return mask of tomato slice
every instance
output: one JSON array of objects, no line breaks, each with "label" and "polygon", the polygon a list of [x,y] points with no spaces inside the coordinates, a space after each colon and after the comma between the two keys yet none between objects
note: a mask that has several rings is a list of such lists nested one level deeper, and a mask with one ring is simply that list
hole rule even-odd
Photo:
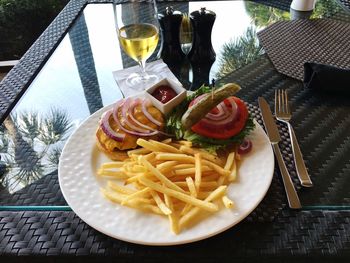
[{"label": "tomato slice", "polygon": [[[216,139],[227,139],[238,134],[244,127],[248,118],[249,113],[247,108],[243,101],[236,97],[232,97],[237,105],[238,114],[236,119],[232,122],[222,125],[215,125],[215,123],[210,124],[200,121],[193,126],[192,126],[191,130],[196,133],[203,136]],[[227,105],[231,104],[227,99],[223,101]],[[193,105],[192,101],[189,106]]]}]

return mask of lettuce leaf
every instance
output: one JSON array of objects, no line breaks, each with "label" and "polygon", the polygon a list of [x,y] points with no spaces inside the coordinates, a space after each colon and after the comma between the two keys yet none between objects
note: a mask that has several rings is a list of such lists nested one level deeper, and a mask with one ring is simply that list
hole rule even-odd
[{"label": "lettuce leaf", "polygon": [[165,125],[167,133],[173,134],[177,140],[184,139],[192,142],[196,146],[203,148],[212,153],[216,153],[217,150],[224,149],[229,145],[238,144],[242,143],[243,139],[254,129],[255,125],[250,114],[245,126],[240,133],[228,139],[223,140],[219,139],[215,139],[202,136],[193,132],[189,130],[185,130],[182,125],[181,120],[182,116],[188,108],[190,102],[196,97],[202,94],[210,92],[211,88],[207,86],[203,86],[191,94],[168,115],[166,121]]}]

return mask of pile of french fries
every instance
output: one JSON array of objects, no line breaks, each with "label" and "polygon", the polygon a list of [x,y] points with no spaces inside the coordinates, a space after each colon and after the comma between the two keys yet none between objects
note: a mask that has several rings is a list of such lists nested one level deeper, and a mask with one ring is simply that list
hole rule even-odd
[{"label": "pile of french fries", "polygon": [[228,184],[237,178],[237,161],[239,157],[235,152],[229,153],[225,161],[201,148],[193,148],[191,142],[185,141],[174,141],[167,139],[161,142],[152,140],[137,139],[137,143],[141,148],[128,151],[129,159],[119,162],[110,162],[102,164],[98,171],[98,175],[108,179],[106,187],[101,189],[104,196],[108,199],[119,204],[168,217],[171,229],[176,235],[184,229],[193,225],[206,215],[218,211],[222,203],[227,209],[235,206],[226,193]]}]

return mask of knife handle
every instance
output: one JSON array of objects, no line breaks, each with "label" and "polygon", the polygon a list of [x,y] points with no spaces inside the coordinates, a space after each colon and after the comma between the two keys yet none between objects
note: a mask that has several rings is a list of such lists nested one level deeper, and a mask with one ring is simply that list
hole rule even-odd
[{"label": "knife handle", "polygon": [[296,136],[292,127],[290,123],[287,122],[290,135],[291,139],[291,143],[293,152],[294,158],[297,174],[301,183],[302,186],[306,187],[310,187],[314,186],[309,176],[300,148],[298,144]]},{"label": "knife handle", "polygon": [[272,144],[273,149],[276,157],[282,177],[283,182],[287,197],[289,205],[290,208],[295,209],[299,209],[302,207],[299,198],[295,189],[289,173],[287,169],[284,161],[279,147],[278,144]]}]

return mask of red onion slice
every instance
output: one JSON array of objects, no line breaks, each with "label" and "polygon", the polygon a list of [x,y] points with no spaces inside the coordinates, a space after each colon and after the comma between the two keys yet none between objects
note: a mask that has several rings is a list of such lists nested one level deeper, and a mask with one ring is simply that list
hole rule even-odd
[{"label": "red onion slice", "polygon": [[146,98],[144,101],[143,99],[142,106],[142,111],[147,118],[152,122],[158,126],[159,126],[163,125],[157,120],[147,111],[147,107],[150,103]]},{"label": "red onion slice", "polygon": [[[232,122],[235,121],[238,116],[238,111],[237,106],[233,98],[228,98],[229,103],[230,101],[231,107],[229,110],[229,113],[226,118],[218,121],[214,120],[208,119],[206,117],[201,120],[203,122],[210,125],[214,125],[216,126],[220,125],[224,125]],[[226,108],[226,105],[225,106]]]},{"label": "red onion slice", "polygon": [[237,153],[240,154],[245,154],[251,151],[252,147],[252,142],[250,140],[246,139],[244,139],[244,140],[240,145],[237,150]]},{"label": "red onion slice", "polygon": [[227,109],[226,105],[222,102],[218,105],[217,106],[218,112],[219,113],[215,114],[209,112],[205,117],[206,118],[212,120],[222,120],[226,118],[227,118],[230,113]]},{"label": "red onion slice", "polygon": [[125,136],[125,134],[118,133],[114,131],[111,127],[109,123],[109,119],[113,112],[114,111],[110,110],[106,112],[105,112],[100,123],[101,128],[106,135],[110,138],[116,141],[121,142],[124,140]]},{"label": "red onion slice", "polygon": [[159,132],[157,131],[150,132],[146,133],[143,133],[135,131],[130,130],[124,127],[123,126],[120,121],[118,117],[118,113],[120,109],[120,108],[124,102],[124,100],[120,100],[122,101],[117,102],[113,111],[113,117],[115,121],[121,130],[122,130],[127,133],[132,135],[145,137],[150,136],[156,135]]},{"label": "red onion slice", "polygon": [[140,104],[141,103],[141,99],[138,98],[131,103],[131,107],[129,109],[129,115],[132,120],[137,124],[142,127],[146,129],[148,129],[152,131],[158,131],[158,133],[169,137],[174,137],[175,135],[167,133],[161,131],[144,124],[140,122],[135,118],[133,114],[134,110],[134,108]]},{"label": "red onion slice", "polygon": [[129,98],[127,98],[124,102],[121,108],[121,113],[124,120],[127,126],[131,128],[133,130],[137,132],[144,133],[148,133],[150,129],[143,129],[134,125],[134,124],[130,122],[128,117],[130,117],[131,119],[132,114],[126,114],[129,112],[131,99]]},{"label": "red onion slice", "polygon": [[129,108],[128,112],[129,116],[132,120],[133,121],[138,125],[148,130],[156,131],[154,130],[157,130],[153,128],[138,121],[134,116],[134,111],[135,107],[139,105],[141,102],[142,101],[138,98],[132,102],[130,107]]}]

